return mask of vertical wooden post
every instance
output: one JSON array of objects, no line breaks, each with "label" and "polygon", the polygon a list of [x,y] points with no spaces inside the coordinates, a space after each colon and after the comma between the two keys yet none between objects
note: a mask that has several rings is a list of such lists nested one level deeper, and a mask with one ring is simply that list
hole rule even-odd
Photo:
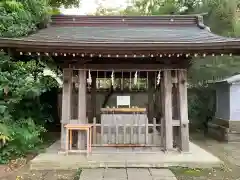
[{"label": "vertical wooden post", "polygon": [[117,123],[114,124],[116,124],[115,127],[115,144],[116,144],[120,143],[118,142],[119,138],[119,134],[118,131],[119,127]]},{"label": "vertical wooden post", "polygon": [[130,144],[134,144],[134,131],[133,133],[135,125],[134,127],[133,125],[135,124],[134,121],[131,127],[130,125]]},{"label": "vertical wooden post", "polygon": [[64,127],[64,125],[70,122],[71,116],[71,104],[72,86],[72,73],[73,73],[72,69],[63,69],[63,79],[62,96],[62,107],[61,124],[61,149],[65,150],[66,146],[66,130]]},{"label": "vertical wooden post", "polygon": [[151,124],[152,123],[154,114],[154,101],[153,97],[154,91],[154,72],[148,72],[148,78],[147,76],[148,80],[148,114],[147,118],[148,116],[148,120]]},{"label": "vertical wooden post", "polygon": [[105,143],[104,140],[104,126],[102,122],[101,124],[101,137],[100,135],[101,139],[101,144],[103,145]]},{"label": "vertical wooden post", "polygon": [[108,132],[107,137],[107,142],[108,144],[112,143],[112,121],[111,124],[109,120],[108,122],[109,122],[107,129]]},{"label": "vertical wooden post", "polygon": [[161,72],[158,72],[156,73],[155,74],[155,84],[154,82],[155,86],[155,97],[154,110],[156,121],[156,125],[155,130],[153,127],[153,131],[154,129],[157,133],[160,129],[161,137],[160,135],[160,139],[157,139],[158,136],[156,134],[155,143],[155,144],[159,144],[156,142],[161,142],[159,143],[162,147],[163,143],[163,133],[162,135],[163,131],[162,126],[161,127],[157,126],[162,123],[162,121],[161,123],[163,113],[162,110],[163,103],[162,102],[163,96],[161,94],[162,90],[161,92],[162,84],[161,86],[162,80],[160,77],[160,84],[157,84],[157,77],[159,73],[161,74]]},{"label": "vertical wooden post", "polygon": [[165,125],[164,110],[165,106],[164,95],[164,83],[162,78],[160,81],[160,94],[161,110],[161,114],[160,118],[161,130],[160,128],[161,134],[161,147],[162,145],[165,149],[166,144],[165,141]]},{"label": "vertical wooden post", "polygon": [[189,150],[189,126],[188,115],[188,111],[187,92],[187,70],[179,70],[177,74],[178,74],[178,94],[179,100],[180,126],[180,138],[181,142],[180,143],[180,147],[183,152],[188,152]]},{"label": "vertical wooden post", "polygon": [[148,119],[146,116],[145,125],[145,143],[147,146],[149,142],[148,139],[148,134],[149,128],[148,123]]},{"label": "vertical wooden post", "polygon": [[156,127],[157,129],[156,123],[157,125],[156,118],[153,118],[153,136],[152,143],[153,145],[157,145],[157,140],[156,142],[157,135],[157,131]]},{"label": "vertical wooden post", "polygon": [[96,76],[93,76],[92,78],[91,93],[91,114],[89,118],[90,122],[93,122],[93,118],[96,117]]},{"label": "vertical wooden post", "polygon": [[97,122],[96,121],[96,117],[94,117],[93,120],[93,141],[92,141],[95,146],[97,143],[97,130],[96,132],[97,127],[96,126]]},{"label": "vertical wooden post", "polygon": [[169,150],[173,149],[173,134],[172,117],[172,83],[171,70],[164,70],[163,82],[164,84],[164,106],[165,104],[164,111],[164,118],[165,124],[164,122],[165,128],[165,149],[166,151]]},{"label": "vertical wooden post", "polygon": [[[79,70],[78,75],[78,88],[79,86],[78,93],[78,120],[80,124],[82,124],[87,123],[86,110],[86,76],[86,71],[84,70]],[[86,138],[84,136],[83,132],[78,132],[78,147],[79,149],[83,149],[85,148],[85,144]]]},{"label": "vertical wooden post", "polygon": [[[173,110],[173,119],[175,120],[179,120],[180,118],[179,107],[178,109],[179,105],[179,99],[178,95],[179,96],[177,84],[173,84],[172,92],[172,96]],[[180,142],[178,141],[180,141],[179,134],[179,127],[175,126],[174,128],[173,126],[173,137],[174,147],[175,147],[179,146]],[[175,74],[175,75],[177,79],[177,74]]]}]

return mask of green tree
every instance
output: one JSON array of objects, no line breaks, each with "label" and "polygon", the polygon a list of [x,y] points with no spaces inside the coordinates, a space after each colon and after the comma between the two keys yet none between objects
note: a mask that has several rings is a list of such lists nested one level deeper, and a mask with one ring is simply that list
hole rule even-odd
[{"label": "green tree", "polygon": [[[26,153],[37,150],[39,145],[42,144],[41,133],[45,131],[44,124],[46,120],[51,120],[51,114],[44,114],[46,106],[40,102],[40,95],[57,85],[53,79],[50,79],[43,76],[43,71],[50,59],[42,60],[37,59],[34,57],[25,57],[20,60],[10,56],[0,51],[0,140],[4,141],[8,140],[7,144],[0,151],[0,163],[5,163],[12,158],[25,155]],[[51,9],[46,0],[2,0],[0,3],[0,36],[5,37],[13,37],[26,36],[40,28],[44,28],[50,19],[50,9]]]},{"label": "green tree", "polygon": [[77,7],[79,7],[80,1],[81,0],[50,0],[50,2],[49,2],[52,8],[53,7],[58,8],[62,6],[66,7],[64,8],[74,7],[72,6]]},{"label": "green tree", "polygon": [[4,0],[0,2],[0,36],[9,37],[25,36],[39,28],[45,27],[48,22],[50,18],[49,13],[50,8],[46,2],[45,0],[27,0],[23,1],[11,0]]},{"label": "green tree", "polygon": [[137,11],[142,15],[159,15],[170,14],[174,14],[178,12],[180,7],[178,2],[174,0],[163,0],[165,1],[157,0],[136,0],[135,2],[134,0],[132,6],[130,6],[127,10],[128,12],[131,8],[134,10],[132,11]]}]

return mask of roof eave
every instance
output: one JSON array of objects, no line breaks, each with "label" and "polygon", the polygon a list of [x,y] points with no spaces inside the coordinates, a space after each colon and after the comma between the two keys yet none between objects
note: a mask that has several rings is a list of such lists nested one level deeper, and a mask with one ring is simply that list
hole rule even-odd
[{"label": "roof eave", "polygon": [[238,55],[240,54],[240,40],[236,41],[210,42],[176,42],[167,43],[169,42],[68,42],[58,41],[60,42],[54,41],[28,41],[20,39],[14,39],[2,38],[0,41],[0,49],[10,48],[14,48],[18,51],[27,52],[66,52],[87,51],[91,52],[97,51],[101,52],[108,51],[108,52],[113,51],[122,51],[126,52],[139,51],[157,51],[175,53],[199,53],[197,52],[206,53],[218,53],[225,54],[230,53]]}]

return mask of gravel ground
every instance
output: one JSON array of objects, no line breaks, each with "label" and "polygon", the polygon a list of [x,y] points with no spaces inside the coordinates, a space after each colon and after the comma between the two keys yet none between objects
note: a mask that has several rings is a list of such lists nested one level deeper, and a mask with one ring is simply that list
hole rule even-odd
[{"label": "gravel ground", "polygon": [[76,180],[74,179],[76,175],[76,171],[30,171],[28,165],[20,170],[11,174],[11,175],[4,178],[1,178],[1,180]]},{"label": "gravel ground", "polygon": [[214,169],[187,169],[181,168],[175,167],[177,168],[171,168],[178,180],[240,180],[240,143],[221,143],[219,142],[203,136],[204,135],[198,134],[192,134],[191,137],[191,141],[195,143],[204,149],[218,157],[223,161],[225,162],[225,164],[222,168]]}]

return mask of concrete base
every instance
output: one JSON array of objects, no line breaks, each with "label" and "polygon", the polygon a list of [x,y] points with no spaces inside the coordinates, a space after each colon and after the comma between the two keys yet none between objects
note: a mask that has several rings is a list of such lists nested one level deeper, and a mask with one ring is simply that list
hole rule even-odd
[{"label": "concrete base", "polygon": [[95,148],[92,153],[92,154],[87,157],[83,154],[72,154],[66,155],[58,152],[60,148],[60,142],[58,141],[51,146],[47,149],[45,153],[40,154],[33,159],[30,163],[31,170],[49,170],[58,169],[65,170],[69,169],[88,168],[110,167],[115,168],[137,167],[138,168],[156,168],[173,166],[177,166],[193,168],[206,168],[219,167],[224,163],[216,157],[194,144],[190,143],[190,153],[181,153],[177,151],[164,152],[157,148],[149,150],[148,148],[143,151],[135,150],[130,150],[124,149],[124,151],[116,151],[116,148],[114,149]]},{"label": "concrete base", "polygon": [[208,123],[208,135],[214,139],[220,141],[228,141],[228,128],[227,128],[223,126],[217,125],[219,124]]}]

